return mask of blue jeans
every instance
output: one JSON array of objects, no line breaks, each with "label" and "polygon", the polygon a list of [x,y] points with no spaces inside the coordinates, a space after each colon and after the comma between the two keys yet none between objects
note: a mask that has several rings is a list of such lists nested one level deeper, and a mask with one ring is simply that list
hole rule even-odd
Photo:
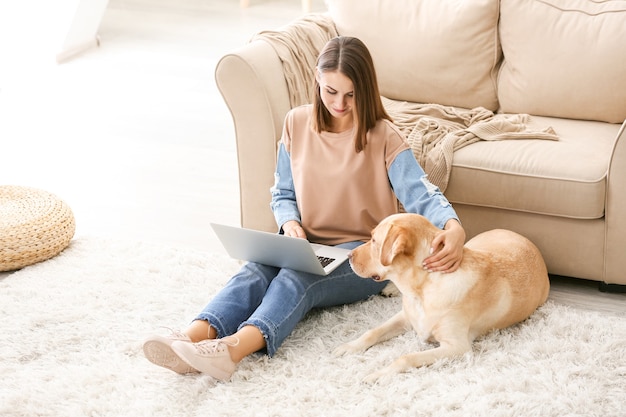
[{"label": "blue jeans", "polygon": [[[217,332],[219,338],[231,335],[244,326],[251,325],[259,329],[265,338],[267,354],[271,357],[299,322],[311,309],[341,305],[363,300],[382,291],[386,283],[358,277],[352,270],[347,261],[329,275],[322,276],[254,263],[247,263],[208,304],[195,320],[206,320]],[[337,246],[352,249],[358,246],[363,242],[350,242]]]}]

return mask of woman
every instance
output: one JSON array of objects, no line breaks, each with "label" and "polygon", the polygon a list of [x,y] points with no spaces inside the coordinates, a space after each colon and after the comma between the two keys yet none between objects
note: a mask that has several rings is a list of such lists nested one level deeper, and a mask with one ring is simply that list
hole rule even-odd
[{"label": "woman", "polygon": [[[443,231],[432,241],[430,256],[424,260],[424,268],[432,271],[453,272],[461,262],[465,233],[454,210],[439,190],[429,182],[398,129],[392,123],[381,102],[372,58],[366,47],[358,38],[338,37],[329,41],[322,50],[317,61],[313,104],[294,108],[287,114],[279,148],[271,206],[281,234],[352,249],[369,239],[371,229],[384,218],[398,211],[399,200],[407,211],[422,214]],[[220,380],[228,380],[241,360],[250,354],[264,349],[271,358],[300,320],[312,309],[357,302],[379,293],[386,284],[359,278],[346,263],[326,277],[248,262],[209,303],[184,332],[174,332],[168,336],[152,336],[144,342],[144,353],[154,363],[180,373],[204,372]]]}]

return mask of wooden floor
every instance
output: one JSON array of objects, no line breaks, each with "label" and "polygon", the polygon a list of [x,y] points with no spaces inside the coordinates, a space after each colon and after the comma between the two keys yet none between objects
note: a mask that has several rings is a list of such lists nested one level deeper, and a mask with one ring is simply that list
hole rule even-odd
[{"label": "wooden floor", "polygon": [[[301,0],[252,0],[244,10],[236,0],[110,0],[99,30],[101,46],[59,66],[33,50],[28,56],[12,57],[2,51],[0,70],[0,183],[38,187],[57,194],[71,205],[77,220],[77,236],[97,236],[150,241],[205,250],[222,251],[209,226],[210,221],[239,225],[238,183],[233,126],[231,117],[215,85],[214,68],[223,54],[246,43],[258,30],[278,28],[303,14]],[[626,295],[601,293],[594,282],[554,278],[550,297],[566,304],[599,311],[626,313]],[[325,11],[324,0],[313,0],[311,11]]]}]

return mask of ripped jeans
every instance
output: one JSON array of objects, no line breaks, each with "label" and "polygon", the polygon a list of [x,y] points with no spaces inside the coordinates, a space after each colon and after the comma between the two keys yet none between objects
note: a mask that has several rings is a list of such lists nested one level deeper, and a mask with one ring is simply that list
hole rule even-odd
[{"label": "ripped jeans", "polygon": [[[219,338],[231,335],[244,326],[251,325],[259,329],[265,338],[267,353],[271,358],[297,324],[311,309],[341,305],[359,301],[381,292],[387,283],[358,277],[352,270],[348,262],[345,262],[328,276],[322,276],[254,263],[248,263],[230,279],[223,289],[211,300],[195,320],[206,320],[217,332]],[[352,249],[364,242],[350,242],[337,246]]]}]

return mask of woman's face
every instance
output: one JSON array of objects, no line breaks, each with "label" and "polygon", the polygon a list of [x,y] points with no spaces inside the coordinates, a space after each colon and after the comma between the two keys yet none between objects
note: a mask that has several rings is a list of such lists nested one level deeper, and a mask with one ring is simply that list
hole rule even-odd
[{"label": "woman's face", "polygon": [[322,102],[331,115],[342,123],[352,122],[354,97],[354,87],[352,81],[345,75],[338,71],[321,72],[317,71],[317,79],[320,86],[320,94]]}]

